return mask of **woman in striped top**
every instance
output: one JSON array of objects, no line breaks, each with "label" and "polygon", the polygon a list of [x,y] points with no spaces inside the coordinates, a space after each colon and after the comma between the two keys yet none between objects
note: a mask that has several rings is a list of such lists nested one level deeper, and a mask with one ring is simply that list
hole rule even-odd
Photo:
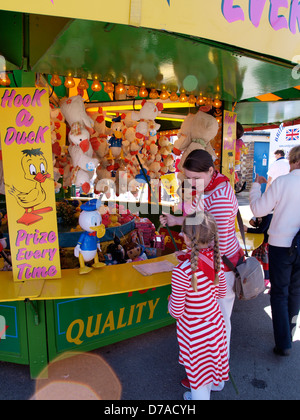
[{"label": "woman in striped top", "polygon": [[201,400],[209,400],[212,387],[223,383],[228,380],[229,369],[226,333],[224,320],[216,299],[226,296],[226,283],[224,272],[220,270],[221,266],[217,226],[213,216],[206,212],[200,225],[192,225],[194,218],[187,218],[183,226],[185,243],[190,249],[181,263],[173,270],[172,279],[172,292],[169,302],[169,312],[177,321],[177,336],[180,349],[179,362],[184,365],[190,383],[191,391],[184,394],[184,399]]},{"label": "woman in striped top", "polygon": [[[207,211],[214,216],[219,230],[221,256],[226,255],[235,266],[243,254],[236,236],[235,229],[235,220],[238,210],[238,203],[233,190],[229,182],[228,178],[215,171],[213,160],[210,154],[203,150],[195,150],[189,154],[184,163],[185,177],[196,184],[195,197],[188,214],[195,212],[201,214],[203,210]],[[225,298],[219,300],[219,304],[225,320],[229,352],[231,334],[231,316],[235,298],[235,294],[233,288],[235,279],[234,274],[225,266],[224,268],[227,285],[227,293]],[[169,226],[182,225],[186,215],[184,212],[183,216],[177,216],[166,214],[160,217],[162,225],[168,224]]]}]

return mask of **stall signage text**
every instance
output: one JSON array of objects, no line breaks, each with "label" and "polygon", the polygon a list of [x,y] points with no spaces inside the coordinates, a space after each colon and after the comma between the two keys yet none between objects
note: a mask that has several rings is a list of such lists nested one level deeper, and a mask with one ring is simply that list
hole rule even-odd
[{"label": "stall signage text", "polygon": [[[296,34],[297,30],[300,26],[300,5],[298,0],[291,0],[289,3],[288,0],[269,0],[269,22],[272,28],[276,31],[283,29],[289,29],[292,34]],[[239,21],[245,21],[245,12],[241,6],[237,4],[232,0],[222,0],[222,11],[223,15],[228,22],[231,23]],[[250,20],[255,27],[259,27],[261,23],[262,17],[267,0],[249,0],[249,4],[248,8]],[[289,10],[289,19],[280,14],[280,9],[287,9],[287,13]]]},{"label": "stall signage text", "polygon": [[50,126],[49,98],[46,90],[37,88],[17,88],[13,89],[5,89],[0,100],[0,121],[1,141],[9,233],[9,239],[11,251],[14,281],[18,281],[56,278],[60,277],[60,263],[55,200],[52,155],[52,146]]}]

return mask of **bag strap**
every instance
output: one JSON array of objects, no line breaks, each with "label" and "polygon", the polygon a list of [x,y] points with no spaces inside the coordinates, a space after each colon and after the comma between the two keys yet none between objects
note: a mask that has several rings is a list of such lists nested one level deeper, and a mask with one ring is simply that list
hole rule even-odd
[{"label": "bag strap", "polygon": [[223,254],[222,259],[224,263],[232,272],[237,273],[237,270],[233,263],[224,255]]},{"label": "bag strap", "polygon": [[247,251],[245,235],[243,222],[240,211],[238,208],[237,218],[240,231],[244,244],[245,248],[245,253],[246,257],[249,257],[248,251]]}]

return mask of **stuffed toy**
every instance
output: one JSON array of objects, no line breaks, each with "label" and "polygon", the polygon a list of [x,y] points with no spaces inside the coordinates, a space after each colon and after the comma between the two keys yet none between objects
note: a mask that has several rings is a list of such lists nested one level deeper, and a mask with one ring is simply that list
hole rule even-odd
[{"label": "stuffed toy", "polygon": [[162,156],[164,158],[171,154],[173,149],[173,145],[172,144],[169,140],[167,136],[160,136],[158,142],[160,153]]},{"label": "stuffed toy", "polygon": [[144,247],[143,247],[139,244],[135,242],[131,242],[131,243],[125,245],[124,249],[125,249],[127,260],[129,262],[135,262],[147,260],[147,257],[144,251]]},{"label": "stuffed toy", "polygon": [[63,115],[71,128],[74,123],[79,123],[81,126],[86,127],[91,134],[93,131],[93,125],[94,123],[91,117],[89,117],[85,109],[84,102],[83,98],[79,95],[72,97],[63,100],[60,105],[61,111]]},{"label": "stuffed toy", "polygon": [[68,149],[72,162],[74,168],[73,177],[73,182],[77,187],[81,187],[83,193],[88,194],[92,186],[91,181],[94,176],[95,170],[99,164],[98,159],[93,158],[93,150],[91,144],[89,140],[89,132],[83,127],[79,124],[74,123],[69,134],[70,145]]},{"label": "stuffed toy", "polygon": [[202,111],[198,111],[197,114],[189,114],[185,119],[178,134],[178,140],[176,140],[174,144],[173,153],[179,156],[183,152],[181,159],[178,165],[179,171],[183,171],[183,165],[188,155],[194,150],[202,149],[208,151],[215,159],[216,157],[215,153],[210,143],[218,133],[219,127],[217,120],[212,116]]},{"label": "stuffed toy", "polygon": [[111,195],[111,189],[115,189],[115,178],[112,177],[112,174],[110,169],[111,163],[106,157],[96,169],[96,173],[95,186],[94,190],[95,194],[100,194],[102,193],[106,195],[107,199],[109,199]]},{"label": "stuffed toy", "polygon": [[80,187],[85,194],[89,193],[92,186],[91,182],[96,168],[99,164],[98,159],[93,158],[93,150],[90,141],[90,135],[93,131],[93,120],[86,114],[83,98],[79,95],[64,100],[61,104],[61,111],[70,127],[70,131],[68,137],[70,144],[68,149],[72,162],[73,169],[72,182],[78,187]]},{"label": "stuffed toy", "polygon": [[113,118],[111,126],[112,134],[111,138],[109,140],[110,147],[109,151],[109,155],[111,159],[116,159],[123,158],[122,148],[123,136],[123,131],[125,127],[123,120],[125,118],[125,114],[122,114],[122,116],[118,116],[115,118]]},{"label": "stuffed toy", "polygon": [[163,109],[163,105],[160,101],[156,104],[142,100],[142,107],[140,112],[132,112],[131,117],[133,121],[139,121],[136,128],[136,133],[139,138],[145,138],[150,136],[150,132],[156,134],[161,125],[154,123],[155,119]]}]

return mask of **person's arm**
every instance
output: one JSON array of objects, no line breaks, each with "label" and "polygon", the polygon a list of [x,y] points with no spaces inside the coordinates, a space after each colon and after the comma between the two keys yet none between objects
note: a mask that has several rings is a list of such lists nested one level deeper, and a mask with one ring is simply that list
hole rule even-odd
[{"label": "person's arm", "polygon": [[169,302],[168,308],[170,314],[173,318],[178,319],[183,315],[185,309],[185,305],[186,293],[189,286],[190,281],[185,274],[181,269],[175,268],[172,274],[172,293],[170,297]]},{"label": "person's arm", "polygon": [[266,192],[269,188],[272,182],[272,180],[273,178],[269,176],[267,182],[266,190],[265,190]]},{"label": "person's arm", "polygon": [[255,217],[263,217],[267,215],[272,212],[276,205],[277,201],[280,197],[276,197],[276,181],[271,185],[267,192],[261,195],[261,184],[266,182],[266,178],[257,175],[255,183],[253,183],[249,198],[250,202],[250,207],[252,212]]},{"label": "person's arm", "polygon": [[160,222],[162,226],[167,226],[165,225],[172,226],[177,226],[183,225],[184,219],[185,221],[185,216],[176,216],[169,214],[163,213],[160,217]]}]

